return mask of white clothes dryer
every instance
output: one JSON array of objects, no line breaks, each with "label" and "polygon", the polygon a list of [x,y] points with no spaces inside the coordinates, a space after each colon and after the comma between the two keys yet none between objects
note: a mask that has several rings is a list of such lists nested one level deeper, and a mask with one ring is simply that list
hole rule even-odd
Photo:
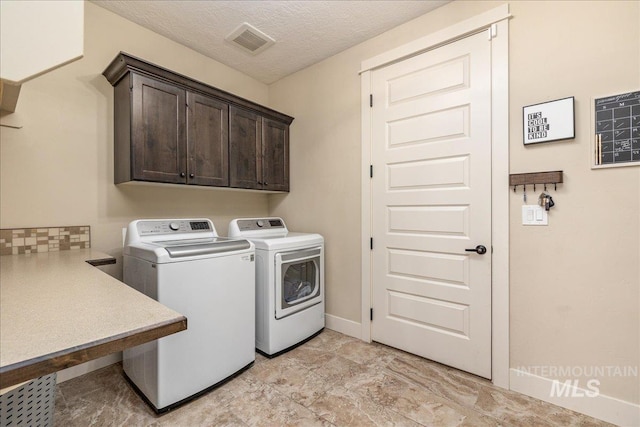
[{"label": "white clothes dryer", "polygon": [[127,228],[123,258],[123,274],[125,283],[141,292],[187,317],[187,330],[123,351],[123,366],[125,374],[137,390],[157,413],[165,412],[207,391],[252,365],[255,359],[255,286],[254,245],[246,240],[234,240],[218,237],[212,221],[205,219],[171,219],[167,220],[140,220],[131,222]]},{"label": "white clothes dryer", "polygon": [[323,330],[325,324],[324,271],[324,238],[318,234],[289,232],[282,218],[248,218],[234,219],[229,226],[229,237],[246,239],[254,242],[256,254],[256,349],[268,357],[273,357],[285,352],[312,338]]}]

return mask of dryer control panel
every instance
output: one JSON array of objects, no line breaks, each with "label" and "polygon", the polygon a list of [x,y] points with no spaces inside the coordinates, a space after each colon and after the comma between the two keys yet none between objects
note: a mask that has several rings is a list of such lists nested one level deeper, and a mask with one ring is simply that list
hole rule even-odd
[{"label": "dryer control panel", "polygon": [[280,218],[265,218],[261,219],[240,219],[237,221],[238,227],[240,231],[258,230],[267,229],[286,229],[283,220]]},{"label": "dryer control panel", "polygon": [[289,232],[282,218],[276,217],[268,217],[264,218],[241,218],[232,220],[229,225],[228,236],[234,238],[245,238],[250,237],[261,238],[282,237],[287,236]]}]

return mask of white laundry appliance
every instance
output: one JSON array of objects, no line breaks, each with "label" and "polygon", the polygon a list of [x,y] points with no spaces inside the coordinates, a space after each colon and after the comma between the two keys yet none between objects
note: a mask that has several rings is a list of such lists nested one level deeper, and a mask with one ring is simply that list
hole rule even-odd
[{"label": "white laundry appliance", "polygon": [[256,339],[255,346],[258,351],[269,357],[274,357],[306,341],[322,331],[325,325],[324,270],[324,238],[318,234],[289,232],[283,219],[273,218],[242,218],[231,221],[229,228],[229,238],[245,238],[255,243],[256,255]]},{"label": "white laundry appliance", "polygon": [[123,354],[124,371],[129,380],[156,412],[165,412],[213,388],[251,365],[255,359],[255,260],[254,244],[246,240],[219,238],[212,222],[207,219],[169,219],[165,220],[140,220],[131,222],[127,228],[123,260],[124,282],[130,286],[185,316],[187,320],[187,330],[138,346],[125,350]]}]

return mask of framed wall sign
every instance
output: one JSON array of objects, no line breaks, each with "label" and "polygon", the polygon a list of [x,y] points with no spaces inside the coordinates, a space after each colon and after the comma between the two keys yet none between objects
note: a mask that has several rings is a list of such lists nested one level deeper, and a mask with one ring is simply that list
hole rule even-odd
[{"label": "framed wall sign", "polygon": [[575,138],[574,96],[566,98],[523,107],[523,140],[525,145],[538,143],[555,141]]}]

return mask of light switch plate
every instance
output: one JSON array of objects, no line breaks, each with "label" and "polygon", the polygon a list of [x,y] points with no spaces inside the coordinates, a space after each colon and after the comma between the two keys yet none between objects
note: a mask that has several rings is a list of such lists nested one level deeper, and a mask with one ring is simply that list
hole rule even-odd
[{"label": "light switch plate", "polygon": [[542,206],[536,205],[522,205],[522,225],[548,225],[548,213]]}]

